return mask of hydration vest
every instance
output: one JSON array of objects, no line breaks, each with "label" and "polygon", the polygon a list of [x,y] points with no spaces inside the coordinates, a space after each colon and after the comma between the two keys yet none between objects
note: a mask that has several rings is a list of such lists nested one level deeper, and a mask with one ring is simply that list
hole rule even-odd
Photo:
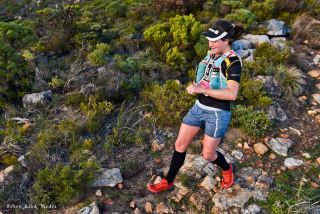
[{"label": "hydration vest", "polygon": [[[228,69],[229,69],[232,64],[238,61],[242,62],[240,61],[242,60],[237,60],[231,63],[228,57],[230,54],[228,56],[224,54],[215,59],[209,54],[199,63],[199,64],[196,69],[196,74],[195,83],[200,86],[205,88],[218,89],[223,89],[227,88]],[[226,62],[226,75],[225,77],[222,71],[221,65],[223,61]],[[233,54],[237,55],[239,59],[241,58],[235,53],[235,52],[231,50],[231,54]]]}]

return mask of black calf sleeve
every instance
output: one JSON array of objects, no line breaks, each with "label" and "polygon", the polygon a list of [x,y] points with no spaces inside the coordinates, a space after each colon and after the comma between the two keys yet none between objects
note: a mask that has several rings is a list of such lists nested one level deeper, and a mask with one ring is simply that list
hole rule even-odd
[{"label": "black calf sleeve", "polygon": [[230,169],[230,165],[229,164],[224,157],[224,155],[218,151],[215,152],[217,152],[217,156],[216,160],[213,161],[213,163],[217,165],[223,169],[223,171],[229,170]]},{"label": "black calf sleeve", "polygon": [[176,151],[174,151],[174,154],[173,154],[169,170],[166,178],[169,184],[172,183],[175,177],[179,170],[182,166],[184,162],[186,156],[186,152],[181,153]]}]

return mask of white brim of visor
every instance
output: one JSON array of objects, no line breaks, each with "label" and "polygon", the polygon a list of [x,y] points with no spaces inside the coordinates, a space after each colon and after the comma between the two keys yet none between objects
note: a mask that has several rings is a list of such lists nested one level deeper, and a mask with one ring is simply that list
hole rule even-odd
[{"label": "white brim of visor", "polygon": [[214,38],[206,37],[209,41],[216,41],[226,36],[227,34],[227,32],[223,32],[220,36]]}]

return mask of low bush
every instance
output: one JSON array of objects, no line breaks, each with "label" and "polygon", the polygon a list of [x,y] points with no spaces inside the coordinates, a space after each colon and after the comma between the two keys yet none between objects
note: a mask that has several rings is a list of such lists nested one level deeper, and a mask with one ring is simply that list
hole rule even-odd
[{"label": "low bush", "polygon": [[95,65],[99,65],[100,66],[105,64],[106,62],[106,56],[109,52],[110,48],[108,44],[102,43],[98,43],[96,46],[95,50],[88,54],[88,58],[91,63]]},{"label": "low bush", "polygon": [[233,116],[232,118],[231,125],[234,126],[242,128],[247,134],[253,137],[258,138],[263,137],[265,133],[267,130],[271,125],[270,119],[268,117],[264,112],[260,111],[255,111],[253,107],[251,106],[247,107],[242,105],[237,105],[232,108],[232,112]]},{"label": "low bush", "polygon": [[80,163],[77,165],[57,165],[52,168],[46,168],[39,170],[36,174],[35,181],[32,187],[30,195],[32,202],[38,204],[55,204],[59,206],[67,205],[69,203],[75,200],[84,193],[87,192],[94,178],[96,170],[100,167],[96,162],[92,161],[86,161],[88,162]]},{"label": "low bush", "polygon": [[142,93],[142,97],[148,102],[152,103],[154,107],[153,106],[153,111],[155,114],[157,121],[160,125],[169,125],[175,126],[181,123],[182,118],[187,112],[194,102],[194,96],[189,95],[185,90],[185,86],[180,84],[178,81],[173,80],[169,80],[163,85],[153,84],[145,89]]}]

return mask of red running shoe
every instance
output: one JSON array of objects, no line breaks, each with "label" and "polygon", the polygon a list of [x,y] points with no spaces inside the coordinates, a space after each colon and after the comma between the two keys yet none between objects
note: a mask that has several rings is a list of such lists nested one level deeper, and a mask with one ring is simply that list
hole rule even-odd
[{"label": "red running shoe", "polygon": [[223,178],[221,184],[221,188],[226,189],[232,186],[234,182],[233,168],[232,164],[228,164],[230,165],[230,169],[225,171],[222,171]]},{"label": "red running shoe", "polygon": [[174,185],[174,183],[173,182],[169,184],[168,185],[168,181],[164,178],[163,178],[160,183],[156,184],[148,185],[147,187],[150,192],[154,193],[158,193],[163,191],[170,190]]}]

